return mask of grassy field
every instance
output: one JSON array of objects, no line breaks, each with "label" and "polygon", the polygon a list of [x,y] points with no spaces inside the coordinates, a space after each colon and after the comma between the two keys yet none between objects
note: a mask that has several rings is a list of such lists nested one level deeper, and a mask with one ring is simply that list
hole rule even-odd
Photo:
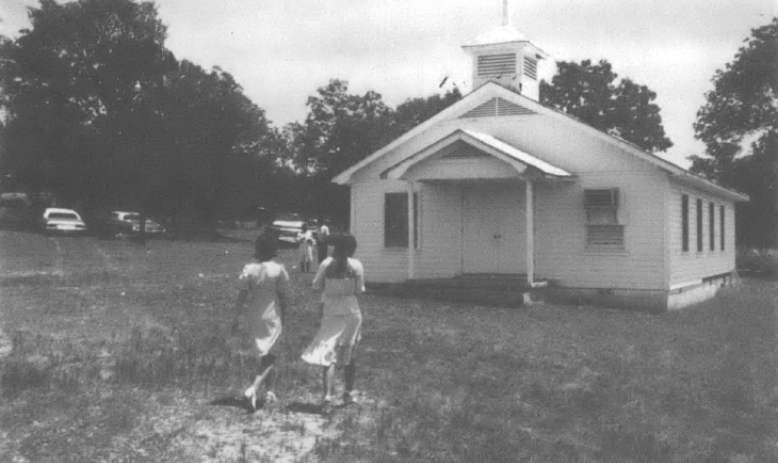
[{"label": "grassy field", "polygon": [[[541,305],[526,308],[504,309],[366,295],[361,301],[366,315],[357,384],[361,402],[325,418],[317,413],[321,372],[299,361],[299,354],[316,332],[317,314],[309,276],[293,272],[294,304],[285,330],[279,386],[280,406],[250,414],[234,404],[257,365],[249,348],[229,332],[237,273],[252,256],[251,242],[188,242],[152,241],[144,248],[125,241],[99,241],[89,238],[50,238],[0,231],[0,461],[29,462],[141,461],[474,462],[778,462],[778,282],[747,279],[715,300],[677,313],[654,315],[592,307]],[[287,249],[280,257],[291,269],[295,252]]]}]

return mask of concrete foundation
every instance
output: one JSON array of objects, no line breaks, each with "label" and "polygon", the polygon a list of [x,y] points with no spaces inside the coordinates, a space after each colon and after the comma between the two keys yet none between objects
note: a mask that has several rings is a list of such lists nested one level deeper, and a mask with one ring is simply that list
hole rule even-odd
[{"label": "concrete foundation", "polygon": [[734,272],[709,277],[697,282],[669,290],[622,289],[618,288],[572,288],[553,286],[546,289],[547,300],[568,303],[605,306],[610,307],[653,312],[657,313],[680,309],[715,297],[719,289],[737,282],[737,277]]}]

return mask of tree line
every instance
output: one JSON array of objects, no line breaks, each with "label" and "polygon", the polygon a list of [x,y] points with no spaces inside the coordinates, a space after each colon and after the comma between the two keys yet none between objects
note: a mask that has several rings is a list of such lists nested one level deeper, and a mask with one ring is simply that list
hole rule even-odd
[{"label": "tree line", "polygon": [[[13,40],[0,35],[0,168],[4,187],[53,192],[65,203],[79,203],[86,210],[121,206],[171,218],[179,228],[212,229],[217,219],[249,218],[259,206],[328,216],[345,223],[348,219],[348,190],[330,183],[332,177],[460,99],[462,94],[455,86],[430,96],[410,99],[391,108],[375,90],[360,94],[350,93],[346,80],[332,79],[307,100],[307,118],[277,129],[228,72],[218,67],[205,69],[193,62],[178,59],[165,46],[167,31],[153,3],[130,0],[79,0],[63,4],[42,0],[38,7],[28,9],[32,26]],[[760,92],[728,75],[737,74],[749,84],[754,78],[749,69],[771,52],[767,50],[738,54],[736,62],[747,60],[746,70],[721,71],[713,78],[716,84],[696,124],[697,136],[708,144],[707,157],[693,157],[693,170],[751,195],[750,221],[767,230],[747,236],[761,242],[776,230],[775,222],[763,221],[762,190],[753,191],[754,185],[775,190],[764,167],[775,169],[775,91],[775,81],[765,82],[764,116],[755,123],[769,135],[755,142],[753,153],[737,154],[735,147],[752,129],[718,124],[730,113],[718,107],[729,88],[737,88],[748,107],[750,95]],[[541,103],[565,112],[594,127],[631,142],[649,152],[661,152],[672,146],[663,129],[655,92],[626,78],[618,79],[608,61],[561,62],[551,82],[541,82]],[[748,46],[760,50],[775,43],[775,23],[760,29]],[[761,183],[752,181],[757,173],[766,179]],[[761,71],[768,81],[770,68]],[[720,141],[730,136],[729,144]]]}]

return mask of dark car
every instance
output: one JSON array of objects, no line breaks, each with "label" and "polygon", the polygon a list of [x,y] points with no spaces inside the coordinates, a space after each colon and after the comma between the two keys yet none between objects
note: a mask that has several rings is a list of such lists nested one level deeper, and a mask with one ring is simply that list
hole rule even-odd
[{"label": "dark car", "polygon": [[101,239],[112,239],[124,237],[131,235],[133,230],[132,223],[118,219],[113,212],[102,210],[96,212],[85,218],[89,228],[94,235]]},{"label": "dark car", "polygon": [[0,228],[7,229],[15,229],[19,230],[32,228],[35,222],[32,210],[32,203],[25,193],[2,193],[0,196]]}]

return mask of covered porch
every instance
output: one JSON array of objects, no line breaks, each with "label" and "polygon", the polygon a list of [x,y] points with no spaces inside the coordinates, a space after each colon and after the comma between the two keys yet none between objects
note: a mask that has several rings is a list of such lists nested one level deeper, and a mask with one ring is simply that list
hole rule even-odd
[{"label": "covered porch", "polygon": [[[383,172],[382,178],[404,181],[407,187],[407,203],[408,225],[418,220],[417,226],[407,226],[408,242],[419,245],[407,247],[407,287],[414,287],[423,284],[433,287],[457,286],[481,291],[497,283],[504,288],[508,283],[513,291],[523,291],[541,286],[545,283],[538,280],[535,267],[535,229],[536,185],[550,182],[569,182],[574,178],[570,173],[536,158],[490,135],[470,130],[458,129]],[[426,278],[423,265],[434,265],[434,256],[429,255],[436,239],[443,235],[458,242],[446,245],[446,252],[457,254],[446,256],[446,262],[452,267],[452,279]],[[420,190],[436,193],[437,198],[445,196],[446,200],[437,203],[430,199],[424,203],[432,213],[417,210],[420,206],[414,198]],[[436,234],[434,230],[447,229],[448,234]],[[415,235],[424,230],[424,241]],[[440,213],[439,208],[447,208],[446,215]],[[457,228],[452,234],[450,227]]]}]

